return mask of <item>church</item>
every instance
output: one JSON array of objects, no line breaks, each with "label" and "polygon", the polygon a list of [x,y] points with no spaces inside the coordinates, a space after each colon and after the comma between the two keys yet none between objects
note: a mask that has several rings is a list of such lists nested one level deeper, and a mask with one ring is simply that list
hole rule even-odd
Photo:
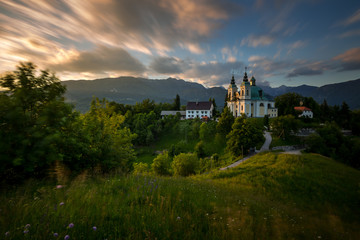
[{"label": "church", "polygon": [[263,117],[267,115],[272,118],[273,117],[277,117],[278,113],[277,108],[275,108],[275,102],[270,100],[264,96],[264,92],[260,87],[256,86],[256,79],[252,76],[249,82],[246,70],[239,90],[235,82],[234,76],[232,76],[231,82],[228,88],[227,99],[227,105],[232,113],[233,113],[234,117],[238,117],[244,114],[248,117]]}]

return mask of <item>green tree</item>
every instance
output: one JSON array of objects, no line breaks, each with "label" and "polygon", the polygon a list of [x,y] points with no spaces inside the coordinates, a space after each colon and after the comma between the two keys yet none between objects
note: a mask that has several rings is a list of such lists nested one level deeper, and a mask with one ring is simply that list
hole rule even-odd
[{"label": "green tree", "polygon": [[250,148],[254,147],[260,142],[264,140],[263,134],[261,129],[257,128],[254,122],[249,121],[245,116],[241,116],[243,117],[236,118],[231,131],[227,136],[227,149],[232,155],[236,157],[245,154],[247,154]]},{"label": "green tree", "polygon": [[25,177],[30,176],[44,176],[52,162],[63,157],[59,148],[62,132],[66,130],[67,123],[72,116],[72,107],[64,102],[63,95],[66,89],[55,75],[43,70],[39,72],[34,64],[30,63],[20,63],[17,67],[16,71],[9,73],[0,78],[0,85],[4,90],[0,95],[0,173],[4,178],[8,177],[11,178],[17,176]]},{"label": "green tree", "polygon": [[196,172],[198,165],[198,160],[196,155],[191,153],[180,153],[179,155],[175,156],[171,165],[174,173],[174,175],[184,176],[188,176],[196,173]]},{"label": "green tree", "polygon": [[279,116],[292,114],[290,115],[296,116],[296,113],[294,109],[295,106],[299,106],[301,101],[303,101],[303,97],[300,95],[296,93],[287,93],[276,97],[275,100],[275,105],[278,109],[278,114]]},{"label": "green tree", "polygon": [[171,159],[168,152],[166,151],[164,151],[164,152],[160,154],[154,159],[152,165],[151,163],[151,167],[152,171],[158,175],[170,175],[170,165]]},{"label": "green tree", "polygon": [[100,165],[105,172],[116,168],[121,169],[124,171],[128,171],[131,166],[131,161],[135,157],[132,142],[136,135],[131,133],[129,128],[121,126],[125,119],[124,116],[116,114],[113,108],[109,106],[108,102],[105,100],[94,99],[91,104],[91,108],[89,112],[85,114],[81,117],[83,128],[87,135],[89,143],[89,149],[88,162],[93,166]]},{"label": "green tree", "polygon": [[174,105],[173,110],[175,110],[179,111],[181,106],[180,97],[177,93],[175,100],[174,101]]},{"label": "green tree", "polygon": [[194,149],[194,151],[196,154],[198,158],[204,158],[206,155],[204,147],[204,143],[205,142],[201,141],[197,143]]},{"label": "green tree", "polygon": [[281,116],[273,119],[271,125],[273,132],[278,136],[287,139],[291,136],[290,135],[297,132],[300,126],[300,121],[296,119],[295,118],[293,115],[287,115],[285,116]]},{"label": "green tree", "polygon": [[227,107],[225,107],[219,119],[219,121],[216,127],[218,133],[219,133],[224,136],[226,136],[231,130],[232,126],[234,122],[234,117],[229,108]]}]

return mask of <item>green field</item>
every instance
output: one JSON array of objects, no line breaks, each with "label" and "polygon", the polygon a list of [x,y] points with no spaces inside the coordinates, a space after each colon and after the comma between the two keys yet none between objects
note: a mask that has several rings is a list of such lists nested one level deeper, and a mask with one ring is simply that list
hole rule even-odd
[{"label": "green field", "polygon": [[[92,178],[81,175],[76,179],[62,183],[63,188],[55,188],[58,183],[51,181],[29,181],[23,185],[2,190],[0,197],[0,229],[1,239],[63,239],[67,235],[72,239],[360,239],[360,172],[330,159],[315,154],[289,155],[278,153],[263,153],[255,156],[234,169],[223,171],[214,171],[210,173],[186,178],[143,176],[107,176]],[[68,227],[72,222],[74,227]]]}]

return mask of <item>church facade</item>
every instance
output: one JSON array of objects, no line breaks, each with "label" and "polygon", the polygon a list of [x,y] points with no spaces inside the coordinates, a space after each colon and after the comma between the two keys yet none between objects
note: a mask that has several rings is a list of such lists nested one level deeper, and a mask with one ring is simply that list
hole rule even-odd
[{"label": "church facade", "polygon": [[277,117],[278,113],[277,108],[275,108],[275,102],[271,100],[264,96],[264,92],[260,87],[256,86],[256,79],[252,76],[249,81],[246,71],[245,73],[239,89],[235,83],[234,75],[232,77],[231,82],[228,88],[227,99],[227,105],[235,117],[238,117],[244,114],[248,117],[264,117],[266,114],[270,117]]}]

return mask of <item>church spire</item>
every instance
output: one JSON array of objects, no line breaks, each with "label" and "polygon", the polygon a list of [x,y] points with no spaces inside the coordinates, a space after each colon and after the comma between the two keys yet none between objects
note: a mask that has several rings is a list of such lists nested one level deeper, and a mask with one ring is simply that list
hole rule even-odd
[{"label": "church spire", "polygon": [[234,75],[232,75],[231,84],[233,87],[235,84],[235,82]]},{"label": "church spire", "polygon": [[243,78],[243,82],[248,82],[248,78],[247,74],[246,70],[247,72],[247,67],[245,67],[245,73]]}]

